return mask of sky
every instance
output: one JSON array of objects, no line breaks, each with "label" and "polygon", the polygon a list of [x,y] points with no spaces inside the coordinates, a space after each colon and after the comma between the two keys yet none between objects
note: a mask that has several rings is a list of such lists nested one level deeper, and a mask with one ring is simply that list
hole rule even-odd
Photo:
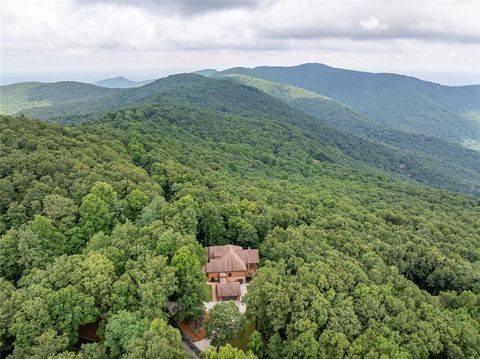
[{"label": "sky", "polygon": [[1,84],[32,80],[41,81],[74,80],[88,82],[121,75],[136,80],[159,78],[172,73],[188,72],[205,68],[224,69],[237,66],[252,67],[265,65],[278,66],[290,66],[310,62],[322,63],[335,67],[377,72],[393,72],[412,75],[428,80],[450,85],[480,83],[480,1],[442,1],[379,0],[373,1],[352,0],[340,1],[264,0],[213,1],[96,0],[1,0],[1,40]]}]

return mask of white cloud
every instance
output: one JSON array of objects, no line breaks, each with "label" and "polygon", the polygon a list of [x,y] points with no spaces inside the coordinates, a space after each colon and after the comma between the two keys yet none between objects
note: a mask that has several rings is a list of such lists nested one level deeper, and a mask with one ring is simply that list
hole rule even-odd
[{"label": "white cloud", "polygon": [[390,26],[388,24],[384,24],[380,23],[379,19],[374,16],[370,16],[368,19],[364,19],[359,22],[359,27],[364,30],[374,31],[377,30],[385,30],[389,29]]},{"label": "white cloud", "polygon": [[[18,73],[22,71],[91,71],[95,70],[116,71],[131,69],[153,69],[246,66],[269,64],[295,64],[305,62],[325,62],[331,65],[358,68],[366,64],[380,71],[407,71],[463,69],[471,72],[480,71],[480,3],[476,1],[431,1],[427,2],[405,1],[273,1],[216,1],[92,0],[4,0],[2,4],[1,25],[2,74]],[[448,53],[455,56],[441,56]]]}]

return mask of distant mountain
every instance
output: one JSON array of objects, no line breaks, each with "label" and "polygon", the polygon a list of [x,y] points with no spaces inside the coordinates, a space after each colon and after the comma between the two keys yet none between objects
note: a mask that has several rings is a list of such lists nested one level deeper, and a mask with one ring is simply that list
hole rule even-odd
[{"label": "distant mountain", "polygon": [[[12,110],[17,105],[15,113],[60,122],[76,122],[97,117],[103,113],[123,108],[133,108],[128,114],[134,117],[138,106],[146,104],[178,105],[197,110],[202,109],[219,113],[223,116],[240,116],[247,121],[273,121],[285,127],[287,138],[294,128],[308,137],[311,144],[308,150],[311,155],[321,161],[340,162],[350,165],[374,168],[398,178],[408,179],[438,187],[478,194],[480,179],[480,153],[464,150],[455,152],[447,151],[458,156],[458,161],[433,155],[426,150],[418,151],[391,145],[387,142],[381,143],[375,140],[339,131],[326,122],[341,118],[344,124],[370,121],[332,100],[316,95],[310,95],[327,105],[329,115],[326,119],[308,114],[287,104],[286,99],[282,100],[248,85],[239,83],[238,79],[207,77],[195,74],[180,74],[167,77],[138,88],[120,89],[111,89],[74,82],[20,84],[1,87],[2,101],[6,98],[6,108]],[[302,93],[307,91],[291,87],[290,91]],[[215,128],[208,128],[209,132],[214,132]],[[400,143],[405,146],[403,138]],[[198,130],[202,131],[201,125]]]},{"label": "distant mountain", "polygon": [[112,78],[101,80],[93,83],[94,85],[109,88],[126,88],[139,87],[152,82],[156,80],[133,81],[121,76],[120,76]]},{"label": "distant mountain", "polygon": [[193,72],[193,73],[201,75],[208,77],[215,75],[218,71],[214,69],[202,69],[204,70],[200,70]]},{"label": "distant mountain", "polygon": [[216,76],[231,74],[247,75],[280,82],[296,86],[336,100],[383,126],[404,131],[426,135],[473,146],[480,144],[480,85],[449,87],[411,77],[386,73],[372,73],[339,69],[320,64],[306,64],[292,67],[278,67],[234,68],[220,72]]}]

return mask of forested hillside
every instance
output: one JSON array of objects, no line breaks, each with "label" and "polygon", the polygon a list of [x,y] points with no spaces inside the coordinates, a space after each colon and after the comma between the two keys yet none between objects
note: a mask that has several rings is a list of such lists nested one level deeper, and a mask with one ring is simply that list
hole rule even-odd
[{"label": "forested hillside", "polygon": [[236,74],[253,76],[294,85],[334,99],[348,106],[357,112],[382,125],[396,129],[435,137],[463,144],[468,143],[472,146],[480,141],[480,125],[478,118],[480,111],[480,85],[454,87],[444,86],[410,77],[394,74],[361,72],[335,68],[320,64],[304,64],[299,66],[289,67],[280,67],[234,68],[220,72],[216,75]]},{"label": "forested hillside", "polygon": [[[358,133],[361,137],[345,134],[329,126],[328,121],[336,126],[339,122],[363,129],[369,121],[361,116],[333,101],[323,100],[316,104],[312,112],[317,118],[295,109],[262,91],[240,84],[233,79],[213,79],[193,74],[179,74],[162,79],[138,88],[128,89],[108,89],[86,84],[67,82],[48,84],[35,83],[28,86],[20,84],[1,87],[2,93],[2,108],[18,110],[3,111],[7,113],[19,113],[52,121],[67,122],[73,123],[90,119],[106,111],[141,104],[180,103],[191,106],[196,106],[223,114],[229,114],[258,119],[267,119],[293,125],[296,131],[304,131],[303,135],[312,140],[311,151],[317,151],[316,147],[321,148],[330,147],[329,154],[321,159],[329,160],[342,155],[343,161],[352,160],[369,167],[373,167],[397,178],[409,179],[429,185],[464,192],[478,194],[480,190],[480,154],[436,140],[410,137],[406,134],[385,133],[381,128],[369,127],[368,135]],[[291,104],[308,112],[311,107],[304,108],[296,102]],[[346,125],[338,127],[345,130]]]},{"label": "forested hillside", "polygon": [[[242,83],[249,85],[280,99],[293,107],[303,111],[345,132],[373,141],[394,147],[397,153],[402,153],[417,162],[428,161],[434,168],[451,167],[453,171],[460,167],[476,173],[480,173],[480,153],[457,144],[439,139],[434,137],[401,131],[382,126],[356,113],[344,105],[334,100],[304,89],[283,83],[266,80],[256,77],[241,75],[224,75],[230,78],[234,78]],[[420,180],[425,183],[434,183]]]},{"label": "forested hillside", "polygon": [[[202,246],[230,243],[260,249],[261,267],[246,296],[247,316],[261,336],[262,344],[256,355],[267,358],[362,358],[367,357],[428,358],[472,358],[480,356],[480,204],[477,198],[392,180],[353,157],[340,143],[335,131],[323,123],[311,124],[306,117],[291,118],[290,108],[274,101],[272,114],[260,95],[250,105],[243,96],[226,104],[219,96],[210,102],[180,86],[167,97],[157,93],[157,104],[137,106],[100,115],[86,123],[74,125],[49,124],[21,117],[1,117],[0,122],[0,339],[1,357],[11,353],[11,358],[187,358],[177,331],[168,325],[165,307],[168,299],[183,303],[181,315],[194,321],[204,300],[204,287],[187,278],[197,278],[206,259]],[[79,325],[100,319],[101,342],[72,353]],[[205,87],[206,98],[216,93],[216,87]],[[191,103],[173,103],[185,96]]]}]

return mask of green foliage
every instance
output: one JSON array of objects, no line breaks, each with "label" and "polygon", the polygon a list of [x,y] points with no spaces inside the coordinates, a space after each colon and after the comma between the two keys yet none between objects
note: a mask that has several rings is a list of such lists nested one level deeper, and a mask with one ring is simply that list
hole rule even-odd
[{"label": "green foliage", "polygon": [[[205,81],[186,75],[151,84],[157,89],[149,94],[162,105],[147,105],[110,112],[82,125],[62,126],[20,118],[1,117],[0,127],[0,356],[82,358],[130,357],[184,357],[178,332],[166,324],[166,302],[176,300],[186,319],[200,318],[206,283],[200,268],[207,261],[203,246],[232,243],[261,248],[262,266],[248,287],[246,316],[259,333],[252,336],[251,349],[264,358],[309,357],[321,358],[344,357],[478,357],[480,275],[479,198],[398,182],[368,165],[381,157],[360,160],[370,145],[347,136],[251,88],[226,80]],[[212,309],[207,326],[216,346],[232,342],[242,325],[236,305],[226,302]],[[80,325],[99,320],[102,342],[70,354]],[[226,346],[225,357],[253,357]]]},{"label": "green foliage", "polygon": [[12,298],[14,294],[15,288],[11,283],[1,277],[0,278],[0,354],[2,357],[7,355],[5,354],[11,351],[9,336],[9,325],[13,317],[14,313],[14,304]]},{"label": "green foliage", "polygon": [[135,358],[163,358],[167,359],[172,358],[188,358],[188,354],[183,349],[181,345],[180,335],[178,331],[168,326],[165,320],[157,318],[150,321],[140,318],[134,314],[126,311],[120,311],[113,315],[106,326],[104,345],[109,349],[110,357]]},{"label": "green foliage", "polygon": [[253,331],[250,337],[248,344],[248,348],[257,358],[261,359],[265,357],[265,348],[264,344],[263,339],[258,331],[254,330],[256,331]]},{"label": "green foliage", "polygon": [[205,323],[206,335],[211,340],[211,344],[216,347],[224,345],[231,341],[242,328],[241,318],[241,314],[234,302],[228,301],[226,302],[220,302],[210,309],[208,318]]},{"label": "green foliage", "polygon": [[120,311],[112,315],[105,328],[105,338],[104,342],[105,346],[109,348],[110,355],[113,357],[119,357],[124,355],[129,342],[135,338],[140,337],[148,329],[149,325],[148,321],[144,319],[139,319],[135,314],[125,311]]},{"label": "green foliage", "polygon": [[[268,259],[275,260],[259,270],[249,288],[246,300],[248,317],[257,321],[257,325],[269,338],[269,352],[271,357],[377,357],[383,355],[398,357],[437,355],[453,356],[471,351],[475,346],[470,341],[476,342],[480,337],[471,330],[467,336],[469,342],[456,339],[454,345],[450,340],[450,330],[464,331],[479,325],[474,316],[466,315],[460,323],[456,321],[458,314],[445,308],[398,273],[398,269],[390,267],[372,254],[353,257],[357,251],[353,248],[347,249],[335,239],[330,241],[323,231],[302,227],[295,229],[276,229],[264,244],[264,253]],[[448,301],[455,307],[456,298],[443,294],[442,298],[453,298]],[[298,261],[290,259],[287,264],[282,258],[298,257]],[[366,242],[363,246],[365,251],[370,244]],[[470,301],[466,300],[465,308],[469,308]],[[280,349],[278,341],[283,341]]]},{"label": "green foliage", "polygon": [[56,194],[52,194],[44,197],[43,202],[43,211],[48,218],[55,222],[56,226],[62,230],[66,230],[73,225],[76,219],[77,208],[73,200],[69,198]]},{"label": "green foliage", "polygon": [[[440,138],[448,140],[461,140],[465,138],[472,138],[478,140],[480,135],[480,128],[475,121],[475,116],[479,111],[478,97],[480,89],[478,85],[472,86],[450,87],[424,81],[410,77],[393,74],[378,74],[333,68],[322,64],[304,64],[299,66],[289,67],[258,67],[253,69],[235,68],[218,73],[217,75],[246,75],[293,85],[320,95],[327,96],[347,105],[355,111],[368,117],[376,122],[393,128]],[[265,84],[260,80],[263,87],[271,91],[276,87],[270,84]],[[290,90],[290,96],[297,94]]]},{"label": "green foliage", "polygon": [[127,344],[124,358],[131,359],[140,359],[144,358],[149,359],[188,359],[190,356],[184,349],[181,344],[181,340],[180,333],[175,329],[171,327],[162,319],[157,318],[152,321],[148,330],[144,332],[142,336],[131,339]]},{"label": "green foliage", "polygon": [[21,257],[18,244],[18,230],[12,229],[0,238],[0,263],[3,263],[0,267],[0,276],[5,279],[12,280],[18,279],[19,276],[22,271],[22,267],[20,263]]},{"label": "green foliage", "polygon": [[[308,64],[297,67],[281,68],[231,69],[216,75],[233,76],[250,86],[245,86],[230,78],[208,78],[194,74],[173,75],[138,88],[122,89],[109,89],[73,82],[19,84],[0,87],[6,107],[38,118],[71,123],[80,122],[111,110],[144,104],[160,104],[173,103],[251,118],[267,118],[289,123],[302,128],[325,145],[332,145],[348,156],[371,167],[422,183],[452,190],[478,194],[480,154],[461,146],[479,142],[480,130],[478,126],[478,86],[456,88],[443,86],[396,75],[362,73],[336,69],[316,64]],[[132,129],[124,141],[129,156],[135,164],[145,168],[151,164],[152,158],[148,153],[147,142]],[[265,163],[275,164],[275,155],[263,151],[257,153],[257,159]],[[136,108],[126,111],[125,119],[132,122],[142,118],[142,114]],[[315,160],[331,160],[331,156],[317,155]],[[326,123],[350,134],[336,131]],[[237,164],[230,162],[227,166],[234,168]],[[16,113],[6,108],[3,113]],[[168,181],[162,184],[168,189]],[[38,98],[43,104],[36,104]]]},{"label": "green foliage", "polygon": [[114,212],[117,200],[117,195],[109,183],[97,182],[92,188],[91,192],[83,198],[82,203],[79,209],[80,217],[80,224],[82,227],[87,238],[100,231],[109,232],[115,222],[114,221]]},{"label": "green foliage", "polygon": [[208,300],[205,285],[205,275],[202,270],[201,265],[198,259],[187,246],[181,246],[175,253],[172,259],[171,264],[175,271],[178,285],[176,297],[177,311],[178,319],[190,322],[202,319],[204,314],[204,302]]},{"label": "green foliage", "polygon": [[38,214],[33,221],[26,227],[19,232],[18,239],[18,250],[20,254],[19,263],[26,273],[35,268],[43,268],[57,256],[61,254],[65,251],[65,241],[60,231],[58,231],[48,219]]},{"label": "green foliage", "polygon": [[[349,152],[349,156],[366,161],[375,159],[376,165],[380,163],[382,168],[392,172],[401,174],[422,183],[450,189],[476,193],[476,185],[480,180],[478,176],[480,169],[480,154],[464,147],[464,142],[474,142],[474,140],[463,140],[456,144],[441,138],[432,137],[431,126],[427,129],[413,128],[421,133],[412,133],[411,128],[407,131],[403,126],[404,122],[393,124],[380,124],[354,112],[343,104],[314,92],[280,82],[271,81],[257,77],[243,75],[229,74],[227,76],[258,89],[284,101],[293,107],[303,111],[329,124],[342,131],[353,134],[376,144],[375,153],[362,143],[362,150],[357,153]],[[343,149],[348,150],[348,145],[342,142],[337,142]],[[388,111],[380,120],[391,115]],[[420,121],[415,121],[412,125],[417,126]],[[450,136],[452,131],[447,131],[445,135]],[[381,159],[379,153],[388,160]],[[360,146],[356,144],[357,150]]]},{"label": "green foliage", "polygon": [[209,348],[203,352],[202,357],[205,359],[256,359],[257,357],[253,353],[249,352],[245,353],[241,350],[233,347],[229,344],[225,344],[227,345],[221,347],[217,352],[214,348]]},{"label": "green foliage", "polygon": [[122,309],[131,310],[139,309],[143,317],[151,319],[164,316],[164,311],[168,298],[172,296],[176,289],[175,271],[173,267],[168,266],[165,258],[161,256],[155,256],[148,254],[144,257],[140,257],[135,261],[128,261],[125,272],[113,286],[112,301],[113,301],[112,308],[118,310]]},{"label": "green foliage", "polygon": [[106,354],[106,350],[104,345],[97,343],[91,343],[87,344],[83,344],[80,351],[75,352],[67,351],[51,356],[48,358],[61,359],[107,359],[110,357]]}]

